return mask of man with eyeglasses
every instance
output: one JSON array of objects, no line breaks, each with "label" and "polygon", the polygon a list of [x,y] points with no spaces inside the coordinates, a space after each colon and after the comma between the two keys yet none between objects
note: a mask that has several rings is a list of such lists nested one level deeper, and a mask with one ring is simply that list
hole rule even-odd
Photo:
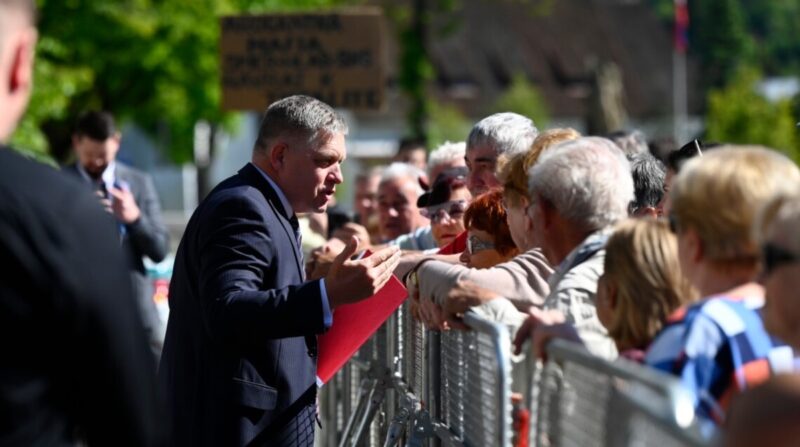
[{"label": "man with eyeglasses", "polygon": [[792,195],[780,195],[768,203],[762,211],[759,229],[763,232],[760,259],[761,269],[760,282],[765,286],[766,298],[763,315],[765,327],[768,331],[786,342],[796,349],[800,349],[800,306],[798,306],[798,292],[800,288],[800,228],[800,191]]}]

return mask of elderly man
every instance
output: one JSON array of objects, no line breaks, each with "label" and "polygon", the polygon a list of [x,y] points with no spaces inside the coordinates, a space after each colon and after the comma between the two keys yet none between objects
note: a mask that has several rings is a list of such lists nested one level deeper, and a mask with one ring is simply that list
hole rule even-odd
[{"label": "elderly man", "polygon": [[383,173],[378,189],[378,204],[379,228],[382,239],[390,244],[406,250],[424,250],[436,247],[428,220],[420,214],[420,210],[417,206],[417,200],[424,192],[420,180],[424,176],[424,172],[415,167],[405,163],[394,162]]},{"label": "elderly man", "polygon": [[540,322],[565,321],[574,325],[588,349],[595,354],[607,358],[616,357],[615,345],[598,319],[594,302],[598,279],[602,275],[608,229],[617,222],[627,217],[628,205],[634,197],[634,187],[628,163],[620,149],[608,139],[595,137],[583,137],[563,144],[549,152],[529,172],[529,191],[532,201],[528,211],[533,223],[536,242],[552,265],[559,266],[550,279],[551,291],[544,303],[543,312],[533,308],[530,316],[518,333],[515,342],[518,346]]},{"label": "elderly man", "polygon": [[465,159],[469,172],[467,185],[472,195],[477,196],[492,188],[501,186],[496,174],[497,162],[499,157],[504,155],[508,156],[528,150],[538,135],[538,130],[530,119],[515,113],[506,112],[491,115],[476,123],[468,136]]},{"label": "elderly man", "polygon": [[28,159],[5,147],[25,111],[32,88],[34,52],[37,38],[33,0],[0,0],[0,175],[0,266],[0,351],[4,354],[0,372],[0,445],[27,446],[40,445],[57,446],[84,445],[149,446],[165,445],[168,427],[157,401],[154,360],[148,350],[140,314],[133,296],[116,226],[98,204],[96,198],[74,179],[47,166]]}]

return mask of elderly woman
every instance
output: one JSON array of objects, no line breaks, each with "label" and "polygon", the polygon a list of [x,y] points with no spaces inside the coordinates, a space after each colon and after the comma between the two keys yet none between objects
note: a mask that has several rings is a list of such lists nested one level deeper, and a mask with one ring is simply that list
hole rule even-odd
[{"label": "elderly woman", "polygon": [[468,170],[464,167],[443,171],[437,178],[430,192],[421,195],[417,201],[417,205],[420,210],[420,214],[430,220],[433,238],[439,248],[451,243],[457,236],[465,230],[463,217],[472,196],[466,187],[466,175]]},{"label": "elderly woman", "polygon": [[762,319],[764,297],[763,288],[755,282],[758,271],[758,249],[751,232],[757,208],[776,194],[800,189],[800,171],[794,163],[776,151],[755,147],[725,147],[688,161],[676,178],[671,193],[670,223],[677,235],[680,264],[683,272],[704,298],[678,313],[658,335],[649,349],[645,360],[648,365],[678,376],[686,387],[693,392],[698,413],[720,423],[724,419],[725,409],[735,394],[764,380],[772,373],[793,369],[793,352],[766,332]]},{"label": "elderly woman", "polygon": [[468,232],[467,248],[460,257],[460,261],[468,267],[480,269],[489,268],[508,261],[515,257],[519,252],[511,236],[506,219],[507,215],[502,205],[503,194],[501,190],[493,190],[479,196],[471,203],[464,216],[464,222]]}]

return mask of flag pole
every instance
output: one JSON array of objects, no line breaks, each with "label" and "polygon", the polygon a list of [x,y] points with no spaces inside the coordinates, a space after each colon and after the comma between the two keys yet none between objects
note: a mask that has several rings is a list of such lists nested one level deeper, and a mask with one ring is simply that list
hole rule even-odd
[{"label": "flag pole", "polygon": [[686,53],[688,46],[688,36],[689,16],[687,0],[674,0],[674,34],[673,57],[673,137],[677,147],[681,147],[689,138],[686,134],[688,110],[686,60]]}]

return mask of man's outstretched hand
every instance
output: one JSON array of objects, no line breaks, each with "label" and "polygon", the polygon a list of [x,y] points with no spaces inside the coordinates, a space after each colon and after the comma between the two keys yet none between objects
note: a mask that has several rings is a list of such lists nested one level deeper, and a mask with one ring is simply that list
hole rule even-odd
[{"label": "man's outstretched hand", "polygon": [[337,256],[324,279],[330,305],[334,309],[340,305],[358,302],[373,295],[385,285],[392,275],[400,259],[400,250],[396,247],[387,247],[376,252],[367,258],[353,261],[348,259],[358,250],[359,242],[356,237],[351,237],[342,252]]}]

